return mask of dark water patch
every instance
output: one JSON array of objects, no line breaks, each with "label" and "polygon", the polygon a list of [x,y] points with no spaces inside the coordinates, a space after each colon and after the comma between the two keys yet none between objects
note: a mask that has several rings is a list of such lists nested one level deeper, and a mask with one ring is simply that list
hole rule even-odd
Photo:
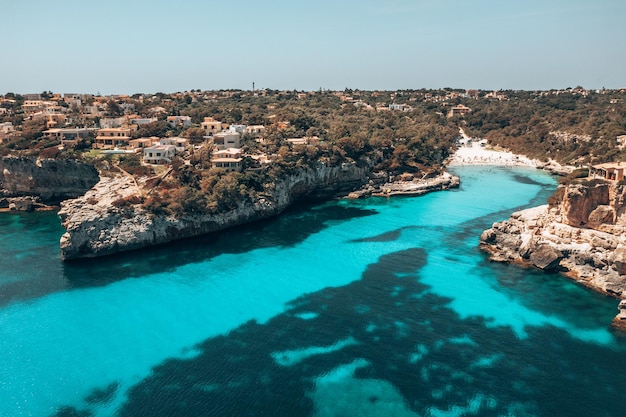
[{"label": "dark water patch", "polygon": [[348,242],[352,243],[376,242],[389,242],[397,240],[400,236],[404,228],[400,228],[395,230],[383,233],[376,236],[368,237],[367,238],[355,239]]},{"label": "dark water patch", "polygon": [[44,274],[45,269],[42,268],[40,276],[15,281],[0,285],[0,306],[4,306],[14,301],[32,299],[44,296],[49,294],[67,289],[67,282],[60,276],[50,278],[50,277]]},{"label": "dark water patch", "polygon": [[62,270],[59,246],[59,239],[63,233],[63,229],[55,212],[37,212],[33,213],[0,213],[0,227],[4,233],[0,237],[0,269],[2,273],[0,277],[0,305],[5,305],[13,300],[34,298],[64,288],[67,284],[62,274]]},{"label": "dark water patch", "polygon": [[505,263],[493,263],[485,256],[477,267],[482,270],[481,275],[492,287],[516,300],[530,309],[544,312],[548,315],[554,315],[579,328],[596,328],[599,323],[606,323],[607,328],[617,312],[618,300],[594,291],[559,273],[541,271],[535,268],[525,268]]},{"label": "dark water patch", "polygon": [[142,276],[158,271],[172,271],[183,265],[200,262],[225,254],[237,254],[270,247],[291,247],[300,243],[312,235],[324,230],[333,222],[374,215],[376,211],[330,203],[316,206],[308,205],[299,205],[291,207],[278,217],[274,217],[208,234],[131,252],[126,252],[103,258],[79,260],[66,265],[63,272],[72,287],[79,287],[104,285],[118,280],[122,277],[127,278]]},{"label": "dark water patch", "polygon": [[100,404],[107,403],[113,399],[119,387],[119,382],[114,382],[102,388],[95,388],[89,395],[85,397],[85,402],[89,404]]},{"label": "dark water patch", "polygon": [[66,406],[58,409],[51,417],[89,417],[93,416],[93,412],[86,410],[80,410],[74,407]]},{"label": "dark water patch", "polygon": [[[295,366],[280,366],[272,356],[277,352],[308,348],[312,346],[329,346],[349,336],[372,338],[364,330],[373,315],[381,320],[387,307],[369,303],[374,300],[390,298],[384,293],[395,289],[381,283],[362,288],[366,294],[351,291],[350,286],[339,289],[330,288],[294,301],[295,308],[274,318],[264,325],[250,322],[225,336],[210,339],[199,345],[200,354],[193,359],[168,361],[153,369],[153,374],[132,389],[120,415],[125,416],[156,415],[233,415],[295,415],[304,416],[313,413],[313,405],[307,393],[313,389],[312,378],[329,371],[339,364],[348,362],[361,352],[352,345],[331,354],[311,356]],[[410,250],[381,258],[380,262],[369,267],[364,276],[367,280],[376,280],[383,271],[412,272],[424,262],[424,252],[419,250]],[[310,311],[318,313],[316,318],[301,321],[296,315]],[[357,312],[364,300],[373,309],[366,314]],[[389,276],[396,288],[399,280],[393,274]]]},{"label": "dark water patch", "polygon": [[440,225],[420,225],[416,226],[407,226],[379,234],[379,235],[350,240],[346,243],[358,243],[381,242],[391,242],[399,240],[404,233],[412,233],[419,236],[419,239],[425,239],[426,236],[430,236],[435,239],[439,239],[439,236],[445,234],[449,229],[448,227]]},{"label": "dark water patch", "polygon": [[533,185],[537,185],[542,186],[546,184],[536,181],[529,177],[524,175],[514,174],[512,173],[511,175],[514,180],[519,183]]},{"label": "dark water patch", "polygon": [[[458,407],[475,410],[468,414],[484,416],[622,416],[626,400],[619,392],[626,384],[626,365],[622,359],[623,353],[573,338],[564,330],[550,326],[527,328],[528,338],[520,339],[510,327],[493,327],[481,317],[462,319],[448,307],[449,300],[431,293],[428,287],[419,282],[419,270],[426,262],[426,253],[418,248],[384,256],[366,269],[361,280],[340,288],[330,288],[295,299],[290,310],[263,324],[249,322],[226,335],[206,340],[198,346],[199,356],[189,359],[171,359],[154,368],[152,374],[131,389],[119,416],[158,416],[183,415],[242,416],[271,415],[275,416],[312,415],[315,410],[316,379],[358,359],[366,362],[353,373],[356,380],[387,381],[402,395],[404,404],[421,416]],[[341,348],[307,353],[313,347],[329,347],[350,339],[355,343],[344,343]],[[295,355],[288,366],[277,363],[275,355]],[[300,320],[297,315],[313,311],[318,315],[308,320]],[[336,390],[341,391],[341,381],[336,381]],[[368,397],[375,403],[376,395]]]}]

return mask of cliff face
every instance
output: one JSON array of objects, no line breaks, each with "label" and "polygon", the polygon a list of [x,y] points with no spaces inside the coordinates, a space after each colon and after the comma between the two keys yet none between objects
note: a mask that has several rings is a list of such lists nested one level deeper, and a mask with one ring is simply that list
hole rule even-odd
[{"label": "cliff face", "polygon": [[46,203],[57,203],[62,200],[82,195],[99,181],[99,176],[97,171],[93,166],[73,160],[61,160],[14,157],[2,157],[0,161],[0,188],[4,197],[38,196]]},{"label": "cliff face", "polygon": [[103,178],[95,187],[80,198],[63,202],[59,215],[66,230],[60,241],[63,260],[101,256],[168,242],[178,239],[212,232],[236,225],[276,215],[295,201],[305,198],[326,198],[339,193],[346,193],[364,184],[368,179],[369,167],[358,167],[354,164],[335,167],[320,166],[316,169],[303,169],[276,183],[274,188],[266,197],[253,202],[242,202],[237,209],[227,212],[209,215],[190,215],[179,217],[168,215],[156,215],[147,212],[140,206],[115,207],[112,202],[124,197],[140,193],[132,179],[126,178]]},{"label": "cliff face", "polygon": [[[626,187],[615,184],[603,183],[595,185],[586,185],[576,184],[560,187],[557,191],[558,200],[555,206],[551,207],[547,205],[513,213],[510,219],[503,222],[494,223],[492,227],[482,233],[480,240],[482,248],[491,253],[492,260],[518,263],[543,269],[562,272],[581,283],[601,292],[626,300],[626,216],[624,216]],[[620,310],[623,320],[617,317],[614,322],[618,327],[626,329],[626,308]]]}]

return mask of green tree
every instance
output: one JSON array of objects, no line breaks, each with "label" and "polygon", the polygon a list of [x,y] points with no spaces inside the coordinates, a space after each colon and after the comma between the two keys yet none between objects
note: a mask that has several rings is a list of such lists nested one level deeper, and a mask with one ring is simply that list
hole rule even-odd
[{"label": "green tree", "polygon": [[117,116],[121,116],[124,114],[124,110],[122,108],[115,100],[112,99],[107,102],[107,113],[111,116],[115,117]]}]

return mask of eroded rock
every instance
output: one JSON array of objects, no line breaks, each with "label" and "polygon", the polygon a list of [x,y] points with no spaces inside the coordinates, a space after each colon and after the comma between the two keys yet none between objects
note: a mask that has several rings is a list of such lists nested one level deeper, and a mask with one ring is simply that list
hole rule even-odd
[{"label": "eroded rock", "polygon": [[[514,262],[548,271],[557,270],[598,291],[619,298],[626,297],[626,254],[625,187],[616,183],[589,183],[588,186],[577,184],[564,187],[560,190],[561,200],[553,206],[542,206],[514,213],[507,221],[494,223],[491,228],[482,233],[480,239],[481,247],[491,253],[491,260]],[[621,311],[622,318],[614,320],[614,324],[619,323],[619,327],[626,330],[626,314],[623,307]]]},{"label": "eroded rock", "polygon": [[540,244],[535,247],[530,253],[528,258],[533,265],[540,269],[548,271],[549,270],[556,270],[560,262],[563,257],[563,253],[556,249],[552,246],[548,244]]}]

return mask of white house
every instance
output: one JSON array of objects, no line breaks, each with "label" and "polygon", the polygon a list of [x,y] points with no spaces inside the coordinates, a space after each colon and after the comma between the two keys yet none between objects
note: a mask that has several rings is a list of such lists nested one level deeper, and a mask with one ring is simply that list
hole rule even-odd
[{"label": "white house", "polygon": [[229,148],[241,148],[241,137],[240,133],[219,132],[213,135],[212,141],[214,146],[217,150],[221,150]]},{"label": "white house", "polygon": [[252,125],[246,127],[246,133],[253,135],[260,135],[264,133],[265,131],[265,126],[261,125]]},{"label": "white house", "polygon": [[143,149],[143,161],[148,164],[167,164],[171,163],[171,158],[175,156],[176,151],[176,147],[173,145],[154,145],[144,148]]},{"label": "white house", "polygon": [[246,132],[247,126],[245,125],[238,124],[234,124],[229,126],[227,131],[230,133],[237,133],[242,134]]},{"label": "white house", "polygon": [[179,152],[183,152],[188,146],[189,148],[189,139],[185,138],[177,137],[172,137],[170,138],[162,138],[159,140],[159,144],[162,145],[172,145],[176,147],[176,151]]},{"label": "white house", "polygon": [[120,107],[124,110],[125,114],[129,114],[134,112],[135,110],[135,106],[133,103],[129,103],[125,102],[120,104]]},{"label": "white house", "polygon": [[409,111],[413,110],[412,109],[412,107],[405,104],[399,104],[393,103],[389,105],[389,110]]},{"label": "white house", "polygon": [[0,123],[0,133],[10,133],[15,131],[14,127],[12,124],[12,122],[2,122],[4,123]]},{"label": "white house", "polygon": [[192,125],[192,120],[190,116],[168,116],[167,118],[167,122],[170,126],[175,127],[181,126],[182,127],[188,127]]},{"label": "white house", "polygon": [[133,118],[130,120],[131,124],[134,124],[138,126],[144,125],[156,122],[158,121],[158,118],[154,117],[152,118]]}]

